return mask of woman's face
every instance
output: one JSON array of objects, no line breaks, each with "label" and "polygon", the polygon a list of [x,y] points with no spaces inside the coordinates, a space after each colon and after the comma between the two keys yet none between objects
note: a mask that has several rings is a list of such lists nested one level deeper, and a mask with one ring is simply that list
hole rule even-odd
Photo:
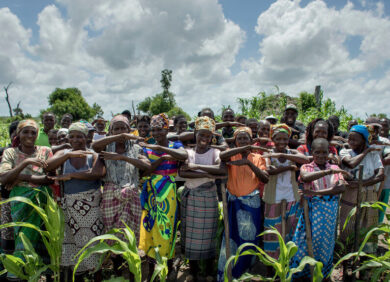
[{"label": "woman's face", "polygon": [[321,166],[326,164],[326,163],[328,159],[329,151],[328,147],[326,143],[323,143],[319,144],[315,144],[317,145],[313,148],[312,149],[313,160],[316,164]]},{"label": "woman's face", "polygon": [[163,143],[166,139],[166,138],[168,131],[169,130],[161,127],[154,127],[151,129],[151,133],[154,138],[158,144],[159,144]]},{"label": "woman's face", "polygon": [[55,133],[50,133],[48,136],[50,146],[54,146],[57,145],[58,140],[57,138],[57,134]]},{"label": "woman's face", "polygon": [[234,122],[235,117],[233,112],[228,110],[226,111],[225,111],[222,117],[223,122]]},{"label": "woman's face", "polygon": [[43,118],[42,122],[44,126],[44,129],[48,131],[49,130],[54,128],[55,124],[55,118],[53,114],[47,114],[43,116]]},{"label": "woman's face", "polygon": [[20,143],[25,146],[28,147],[33,147],[35,143],[37,136],[37,130],[35,127],[27,126],[22,129],[19,134]]},{"label": "woman's face", "polygon": [[68,116],[64,116],[61,120],[61,126],[64,128],[69,128],[70,124],[72,123],[72,119]]},{"label": "woman's face", "polygon": [[198,131],[197,130],[196,137],[197,147],[201,148],[203,149],[208,147],[211,142],[212,138],[213,135],[211,131],[202,129]]},{"label": "woman's face", "polygon": [[86,145],[87,137],[82,133],[78,131],[74,131],[74,130],[68,133],[69,142],[73,149],[76,150],[84,150],[86,149]]},{"label": "woman's face", "polygon": [[355,151],[359,151],[363,148],[365,147],[365,141],[364,137],[360,134],[356,132],[350,132],[348,139],[348,143],[351,149]]},{"label": "woman's face", "polygon": [[96,123],[96,128],[98,132],[104,132],[105,130],[106,123],[101,121]]},{"label": "woman's face", "polygon": [[277,151],[281,151],[285,150],[288,145],[289,141],[289,137],[287,133],[283,132],[280,132],[275,135],[274,135],[272,139],[275,145],[275,147]]},{"label": "woman's face", "polygon": [[60,145],[64,144],[68,142],[67,138],[67,134],[64,132],[60,132],[62,133],[58,134],[57,138],[58,140],[58,144]]},{"label": "woman's face", "polygon": [[258,133],[258,137],[269,138],[270,134],[270,123],[265,123],[261,122],[260,124],[259,122]]},{"label": "woman's face", "polygon": [[129,133],[129,129],[126,123],[119,121],[117,122],[115,122],[112,127],[112,135],[116,135],[124,133]]},{"label": "woman's face", "polygon": [[149,123],[141,121],[142,122],[138,122],[137,127],[139,134],[139,136],[144,138],[147,137],[150,132],[150,127]]},{"label": "woman's face", "polygon": [[328,139],[328,128],[327,124],[323,123],[317,123],[314,128],[313,133],[313,139],[321,138]]},{"label": "woman's face", "polygon": [[256,122],[250,122],[247,126],[251,129],[252,133],[252,138],[256,138],[257,136],[258,123]]},{"label": "woman's face", "polygon": [[247,132],[239,132],[235,139],[235,143],[237,147],[241,147],[249,145],[251,145],[252,138],[251,140],[251,138]]},{"label": "woman's face", "polygon": [[181,133],[186,131],[187,129],[187,120],[183,118],[179,120],[176,125],[177,132]]}]

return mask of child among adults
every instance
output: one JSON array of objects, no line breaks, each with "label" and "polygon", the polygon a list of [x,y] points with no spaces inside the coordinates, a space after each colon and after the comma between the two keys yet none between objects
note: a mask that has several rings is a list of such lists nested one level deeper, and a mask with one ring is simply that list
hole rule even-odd
[{"label": "child among adults", "polygon": [[[329,163],[329,142],[323,138],[317,138],[312,143],[313,162],[301,165],[299,181],[303,184],[303,189],[299,191],[300,195],[304,197],[308,200],[309,213],[308,217],[310,221],[312,237],[312,242],[314,259],[323,263],[322,273],[324,278],[328,275],[333,265],[333,257],[337,228],[337,224],[339,204],[339,195],[345,191],[346,182],[342,175],[349,175],[349,173],[341,169],[336,165]],[[297,267],[304,256],[309,256],[308,251],[306,234],[305,215],[302,211],[292,240],[298,246],[298,250],[291,262],[291,267]],[[310,277],[310,271],[308,266],[301,272],[296,274],[294,277]]]}]

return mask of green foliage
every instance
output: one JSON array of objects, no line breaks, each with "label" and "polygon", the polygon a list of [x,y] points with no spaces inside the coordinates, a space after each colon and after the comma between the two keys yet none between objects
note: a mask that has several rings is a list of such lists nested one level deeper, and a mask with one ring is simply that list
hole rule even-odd
[{"label": "green foliage", "polygon": [[177,106],[174,96],[176,96],[171,92],[169,90],[172,80],[172,70],[164,69],[161,73],[162,77],[160,81],[162,86],[163,92],[155,95],[152,97],[147,97],[137,105],[137,110],[141,111],[150,115],[156,115],[160,113],[167,113],[169,117],[171,117],[180,114],[184,114],[189,120],[189,114],[185,113],[183,109]]},{"label": "green foliage", "polygon": [[62,210],[54,199],[50,195],[47,191],[44,192],[40,191],[40,193],[44,193],[47,200],[46,203],[39,203],[39,205],[35,205],[30,199],[23,197],[13,197],[0,202],[0,205],[14,201],[22,202],[32,207],[36,213],[40,216],[44,224],[44,230],[41,230],[39,226],[24,222],[12,222],[1,225],[0,228],[15,227],[25,227],[34,229],[40,234],[43,242],[50,257],[50,265],[43,265],[36,256],[35,251],[28,239],[23,241],[24,245],[27,246],[26,251],[23,252],[23,256],[28,259],[23,263],[16,258],[10,255],[6,256],[3,262],[6,269],[20,278],[25,279],[23,275],[26,275],[23,271],[14,272],[14,266],[19,265],[29,273],[34,271],[36,275],[32,276],[38,278],[33,281],[37,281],[39,277],[38,272],[39,274],[47,269],[51,269],[54,274],[54,281],[60,281],[60,263],[62,251],[62,245],[64,238],[64,216]]},{"label": "green foliage", "polygon": [[159,253],[159,248],[155,247],[156,263],[155,268],[153,274],[151,278],[151,281],[154,281],[157,277],[159,278],[158,281],[165,282],[168,274],[167,258],[165,257],[161,257]]},{"label": "green foliage", "polygon": [[41,275],[49,266],[44,265],[42,260],[35,250],[32,244],[26,235],[22,231],[19,235],[23,243],[25,250],[23,253],[23,259],[9,254],[1,254],[0,259],[5,268],[5,270],[10,272],[17,276],[18,278],[30,281],[38,281]]},{"label": "green foliage", "polygon": [[[141,260],[139,256],[135,236],[132,230],[124,223],[126,228],[121,228],[119,229],[115,228],[111,230],[106,234],[95,237],[90,240],[80,251],[75,257],[79,257],[73,272],[73,281],[75,281],[75,276],[77,269],[82,261],[87,258],[94,254],[101,254],[100,267],[103,262],[105,255],[111,253],[122,256],[126,261],[130,271],[134,276],[135,281],[140,282],[142,277],[141,268]],[[122,240],[118,237],[120,236],[126,239]]]},{"label": "green foliage", "polygon": [[[294,268],[290,268],[290,261],[297,252],[298,248],[292,241],[285,243],[283,238],[277,230],[274,227],[273,230],[268,230],[259,235],[262,236],[268,234],[275,234],[278,238],[280,250],[279,258],[275,259],[267,254],[266,252],[256,245],[251,243],[246,243],[239,246],[235,255],[231,256],[226,262],[224,276],[224,281],[228,282],[228,275],[227,277],[228,268],[231,262],[236,263],[240,256],[250,255],[257,256],[264,265],[273,267],[275,271],[275,276],[272,278],[266,278],[259,275],[253,275],[246,273],[238,279],[241,281],[251,281],[252,278],[259,278],[263,281],[275,281],[278,276],[281,282],[288,282],[292,280],[293,274],[300,272],[308,265],[314,267],[314,273],[313,282],[322,281],[323,276],[322,273],[323,264],[310,257],[305,256],[301,261],[298,267]],[[243,249],[250,247],[252,249]]]},{"label": "green foliage", "polygon": [[57,88],[49,95],[48,100],[50,107],[44,110],[41,110],[41,115],[46,112],[53,112],[56,116],[59,121],[63,114],[68,113],[72,114],[74,120],[76,121],[81,119],[88,120],[98,115],[103,115],[103,110],[98,104],[94,103],[92,107],[88,105],[83,96],[80,90],[76,88],[71,88],[63,89]]},{"label": "green foliage", "polygon": [[263,119],[269,115],[273,115],[280,120],[280,119],[287,104],[293,104],[297,105],[298,111],[298,115],[297,119],[307,125],[308,123],[316,118],[322,118],[326,119],[332,115],[337,115],[340,119],[340,129],[345,130],[347,129],[348,121],[352,120],[353,116],[343,107],[337,110],[335,102],[328,98],[324,100],[323,95],[321,91],[319,103],[318,105],[314,94],[306,92],[301,92],[298,98],[288,96],[284,93],[274,94],[266,94],[265,92],[261,92],[257,95],[250,98],[238,98],[238,102],[240,106],[240,112],[250,118]]},{"label": "green foliage", "polygon": [[[365,258],[362,261],[361,266],[353,272],[369,270],[371,278],[370,281],[390,281],[390,238],[388,235],[390,232],[390,223],[389,225],[390,216],[386,214],[387,220],[374,226],[367,232],[366,232],[363,240],[357,252],[350,253],[341,258],[334,266],[332,270],[339,266],[342,262],[355,258],[354,261],[355,263],[359,257]],[[387,250],[383,255],[368,254],[363,251],[364,247],[373,235],[377,236],[381,234],[384,234],[384,240],[381,241],[385,246]],[[390,208],[388,204],[381,202],[370,203],[366,202],[361,204],[361,208],[372,208],[377,209],[383,211]],[[343,230],[349,221],[356,213],[356,207],[351,210],[347,217],[346,222],[344,225]]]}]

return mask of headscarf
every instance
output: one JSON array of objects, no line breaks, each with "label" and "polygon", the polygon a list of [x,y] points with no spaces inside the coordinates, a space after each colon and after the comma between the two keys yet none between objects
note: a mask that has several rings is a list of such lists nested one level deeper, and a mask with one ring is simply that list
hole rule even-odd
[{"label": "headscarf", "polygon": [[28,127],[34,127],[37,131],[38,133],[39,129],[38,123],[31,119],[26,119],[28,120],[24,120],[20,121],[17,127],[17,131],[16,132],[18,136],[19,134],[23,128]]},{"label": "headscarf", "polygon": [[198,130],[207,130],[212,132],[213,134],[215,131],[215,121],[207,116],[201,116],[203,117],[198,117],[195,121],[195,129]]},{"label": "headscarf", "polygon": [[85,124],[87,127],[89,131],[96,131],[96,129],[92,124],[85,120],[80,120],[80,122]]},{"label": "headscarf", "polygon": [[112,118],[110,122],[109,128],[109,132],[111,135],[112,131],[111,133],[113,127],[115,123],[120,122],[121,122],[125,123],[128,129],[130,130],[130,125],[129,121],[127,117],[121,114],[119,115],[117,115]]},{"label": "headscarf", "polygon": [[363,136],[363,137],[365,140],[367,145],[369,145],[371,136],[370,135],[369,131],[367,127],[363,125],[354,125],[350,130],[350,132],[354,132],[358,133]]},{"label": "headscarf", "polygon": [[168,117],[165,113],[161,113],[157,115],[154,115],[151,119],[151,120],[150,124],[151,128],[160,127],[166,129],[170,128],[169,127],[169,121]]},{"label": "headscarf", "polygon": [[291,137],[292,131],[290,127],[286,124],[278,124],[274,125],[271,125],[271,137],[273,137],[277,134],[282,132],[286,133],[289,137]]},{"label": "headscarf", "polygon": [[62,128],[58,130],[57,135],[58,136],[62,133],[68,134],[68,131],[70,131],[66,128]]},{"label": "headscarf", "polygon": [[249,135],[252,139],[252,131],[249,127],[243,126],[241,127],[239,127],[235,129],[234,134],[233,133],[234,138],[236,138],[238,134],[243,132],[249,134]]},{"label": "headscarf", "polygon": [[79,122],[75,122],[77,123],[72,123],[69,128],[68,131],[68,132],[73,131],[77,131],[83,133],[86,137],[88,134],[88,130],[89,132],[88,128],[85,123]]}]

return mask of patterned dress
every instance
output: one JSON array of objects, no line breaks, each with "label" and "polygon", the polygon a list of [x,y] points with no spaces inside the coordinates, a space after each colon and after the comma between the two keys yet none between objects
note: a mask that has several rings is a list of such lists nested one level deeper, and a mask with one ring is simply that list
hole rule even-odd
[{"label": "patterned dress", "polygon": [[[311,225],[314,258],[323,263],[323,276],[326,277],[330,271],[333,265],[333,254],[334,250],[337,224],[337,215],[339,204],[339,195],[328,195],[324,196],[319,196],[307,197],[309,209],[309,217]],[[304,256],[308,256],[307,249],[305,222],[304,213],[302,211],[292,241],[298,246],[298,250],[291,262],[291,267],[296,268]],[[307,190],[317,191],[329,189],[343,179],[342,174],[332,174],[325,176],[310,183],[303,183],[304,189]],[[320,171],[320,169],[314,162],[301,166],[301,171],[310,172]],[[295,275],[294,278],[305,276],[306,277],[310,276],[310,268],[306,267],[303,271]],[[331,165],[327,162],[325,169],[338,169],[338,165]]]},{"label": "patterned dress", "polygon": [[[64,196],[62,200],[62,207],[64,211],[65,230],[61,261],[61,266],[74,266],[78,260],[74,258],[80,250],[93,238],[102,234],[104,228],[100,206],[101,202],[101,184],[100,180],[87,180],[71,179],[64,182]],[[73,166],[68,159],[64,164],[63,169],[64,174],[87,171],[92,169],[93,161],[93,155],[88,155],[87,160],[84,166],[78,169]],[[99,255],[94,255],[90,256],[81,262],[77,270],[79,272],[92,270],[96,268],[99,260]]]},{"label": "patterned dress", "polygon": [[[177,226],[177,205],[175,175],[177,175],[178,165],[177,161],[172,161],[163,161],[146,181],[145,181],[141,195],[141,201],[142,213],[140,235],[139,248],[143,250],[150,258],[155,258],[155,247],[159,247],[159,254],[169,259],[174,256],[175,239]],[[144,152],[152,163],[161,157],[167,154],[157,152],[151,149],[144,148]],[[183,148],[182,142],[169,142],[168,147],[174,149]]]},{"label": "patterned dress", "polygon": [[[133,165],[125,161],[105,160],[106,171],[105,184],[103,189],[102,202],[102,207],[103,219],[106,231],[116,228],[124,227],[123,222],[127,224],[131,228],[135,235],[138,243],[139,242],[140,226],[142,210],[141,207],[139,185],[139,170]],[[144,153],[141,147],[130,140],[127,140],[125,144],[125,152],[122,154],[128,157],[137,159],[139,155],[143,155]],[[106,146],[106,152],[116,152],[116,143],[114,142]]]}]

